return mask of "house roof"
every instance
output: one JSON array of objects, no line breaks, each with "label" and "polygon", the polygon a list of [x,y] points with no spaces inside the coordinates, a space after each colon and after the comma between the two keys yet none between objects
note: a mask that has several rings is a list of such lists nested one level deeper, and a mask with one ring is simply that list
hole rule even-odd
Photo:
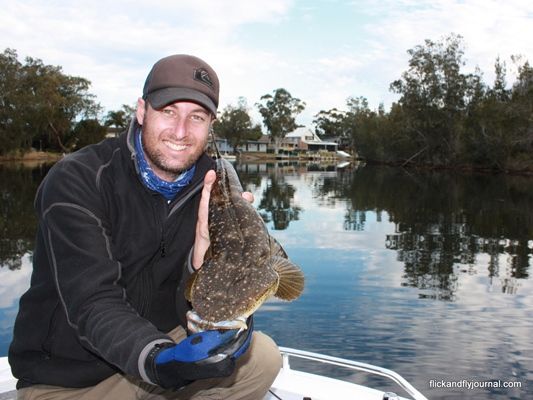
[{"label": "house roof", "polygon": [[313,131],[306,127],[298,127],[297,129],[290,133],[285,136],[291,138],[298,137],[300,138],[310,136],[319,138],[318,137]]},{"label": "house roof", "polygon": [[[306,127],[299,127],[294,131],[286,135],[286,137],[295,138],[301,138],[299,139],[308,144],[324,145],[333,146],[337,146],[338,144],[334,142],[328,142],[324,141],[314,132],[310,129]],[[304,139],[307,137],[311,137],[314,139]]]}]

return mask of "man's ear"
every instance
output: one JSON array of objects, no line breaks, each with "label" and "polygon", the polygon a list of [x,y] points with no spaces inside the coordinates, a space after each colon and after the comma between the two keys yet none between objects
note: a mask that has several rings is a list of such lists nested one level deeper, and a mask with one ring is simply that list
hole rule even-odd
[{"label": "man's ear", "polygon": [[136,116],[138,124],[141,125],[143,124],[144,117],[146,109],[145,106],[146,108],[145,100],[141,99],[143,98],[138,98],[137,105]]}]

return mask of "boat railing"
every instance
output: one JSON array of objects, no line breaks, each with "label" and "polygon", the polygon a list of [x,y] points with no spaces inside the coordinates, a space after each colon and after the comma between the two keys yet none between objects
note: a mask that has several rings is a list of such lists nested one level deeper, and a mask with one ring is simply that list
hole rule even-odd
[{"label": "boat railing", "polygon": [[323,363],[347,368],[349,369],[363,371],[368,373],[385,377],[393,381],[398,385],[415,400],[429,400],[415,388],[404,378],[399,374],[394,371],[374,365],[346,359],[300,350],[284,347],[279,347],[281,353],[283,358],[283,369],[290,369],[289,358],[293,357],[316,361]]}]

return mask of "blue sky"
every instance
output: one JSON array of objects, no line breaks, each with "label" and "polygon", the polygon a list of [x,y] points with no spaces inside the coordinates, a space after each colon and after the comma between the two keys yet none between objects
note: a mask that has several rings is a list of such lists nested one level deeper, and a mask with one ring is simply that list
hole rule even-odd
[{"label": "blue sky", "polygon": [[[316,112],[336,107],[343,109],[349,96],[368,98],[371,109],[383,102],[387,108],[397,97],[389,91],[389,85],[407,69],[408,49],[424,43],[425,39],[440,40],[453,32],[464,36],[466,73],[479,66],[488,84],[492,82],[494,62],[498,56],[506,63],[509,83],[513,81],[516,68],[510,59],[510,55],[521,55],[533,63],[533,3],[529,0],[379,0],[316,0],[312,1],[294,0],[201,0],[189,1],[167,0],[64,1],[0,0],[0,50],[15,48],[20,58],[28,56],[42,59],[45,64],[61,65],[66,74],[85,77],[92,82],[91,91],[106,110],[119,109],[123,103],[133,105],[140,93],[148,70],[157,59],[173,53],[189,53],[203,58],[215,68],[221,80],[221,107],[237,103],[239,96],[245,97],[251,109],[261,96],[282,87],[308,104],[297,122],[310,126]],[[257,112],[251,114],[260,122]]]}]

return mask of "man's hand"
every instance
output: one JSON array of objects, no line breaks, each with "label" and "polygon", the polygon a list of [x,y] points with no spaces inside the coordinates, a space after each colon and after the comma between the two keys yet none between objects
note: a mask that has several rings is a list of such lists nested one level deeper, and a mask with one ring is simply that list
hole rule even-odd
[{"label": "man's hand", "polygon": [[235,362],[248,348],[252,337],[253,329],[253,320],[250,316],[247,330],[210,330],[194,334],[178,343],[167,343],[155,346],[148,354],[144,364],[146,375],[152,383],[168,389],[176,389],[199,379],[203,379],[229,376],[234,370]]},{"label": "man's hand", "polygon": [[[209,205],[210,194],[216,179],[216,174],[214,170],[210,170],[206,174],[199,207],[197,224],[196,227],[196,234],[192,258],[192,265],[194,269],[199,269],[203,263],[205,254],[210,245],[208,225]],[[254,201],[254,197],[252,193],[248,192],[243,192],[242,195],[244,199],[251,203]]]},{"label": "man's hand", "polygon": [[216,174],[214,170],[211,170],[206,173],[199,207],[195,241],[193,251],[192,264],[193,268],[198,269],[202,266],[205,254],[210,244],[208,225],[208,213],[210,194],[214,183],[216,179]]}]

